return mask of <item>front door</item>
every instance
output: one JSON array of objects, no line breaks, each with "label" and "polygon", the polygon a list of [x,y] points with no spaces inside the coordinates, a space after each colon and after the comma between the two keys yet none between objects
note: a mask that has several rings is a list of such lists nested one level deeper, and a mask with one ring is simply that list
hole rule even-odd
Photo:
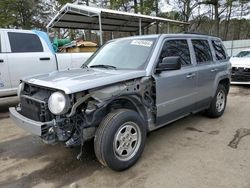
[{"label": "front door", "polygon": [[39,36],[31,32],[30,33],[18,32],[7,32],[7,36],[9,40],[10,53],[8,53],[9,68],[10,72],[12,87],[17,88],[20,80],[22,78],[38,74],[48,73],[56,70],[56,62],[52,60],[54,60],[54,55],[48,50],[46,45],[39,37]]},{"label": "front door", "polygon": [[181,61],[182,65],[181,69],[175,70],[164,71],[158,74],[156,73],[154,76],[156,84],[156,95],[157,117],[156,124],[161,125],[174,120],[178,118],[191,112],[194,108],[194,104],[196,92],[196,88],[197,74],[195,65],[192,62],[192,58],[190,55],[190,49],[191,43],[184,39],[169,39],[164,42],[158,61],[159,64],[164,57],[179,56]]},{"label": "front door", "polygon": [[11,94],[11,84],[9,74],[8,63],[7,54],[5,52],[5,45],[3,35],[1,31],[0,34],[0,97]]}]

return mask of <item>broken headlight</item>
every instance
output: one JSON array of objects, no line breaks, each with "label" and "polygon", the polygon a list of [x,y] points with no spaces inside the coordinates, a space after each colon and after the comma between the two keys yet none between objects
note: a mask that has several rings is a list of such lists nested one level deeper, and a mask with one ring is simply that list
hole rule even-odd
[{"label": "broken headlight", "polygon": [[21,92],[23,91],[24,87],[24,83],[22,82],[21,82],[18,87],[17,91],[17,95],[20,100]]},{"label": "broken headlight", "polygon": [[48,107],[51,112],[56,115],[60,115],[66,113],[69,109],[69,105],[70,101],[68,96],[67,96],[61,92],[54,92],[50,97],[48,101]]}]

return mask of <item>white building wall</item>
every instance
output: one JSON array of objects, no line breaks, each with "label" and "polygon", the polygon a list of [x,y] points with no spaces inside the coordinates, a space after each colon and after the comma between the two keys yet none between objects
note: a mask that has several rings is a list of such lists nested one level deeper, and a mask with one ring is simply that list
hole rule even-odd
[{"label": "white building wall", "polygon": [[223,43],[225,46],[227,50],[227,52],[229,56],[233,56],[237,54],[241,51],[246,49],[250,49],[250,39],[248,40],[241,40],[227,41],[223,41]]}]

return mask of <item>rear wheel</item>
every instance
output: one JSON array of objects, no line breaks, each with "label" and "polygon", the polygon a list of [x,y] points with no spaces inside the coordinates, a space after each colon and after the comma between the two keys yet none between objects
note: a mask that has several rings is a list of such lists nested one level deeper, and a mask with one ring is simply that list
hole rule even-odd
[{"label": "rear wheel", "polygon": [[227,92],[224,86],[220,84],[218,87],[214,97],[212,101],[208,110],[207,111],[208,116],[216,118],[216,117],[220,117],[224,112],[226,106],[227,98]]},{"label": "rear wheel", "polygon": [[130,110],[125,109],[121,109],[110,113],[106,116],[98,128],[95,136],[94,145],[95,149],[95,153],[99,161],[105,166],[107,166],[114,170],[119,171],[124,170],[134,165],[141,155],[143,151],[145,143],[146,135],[146,129],[144,125],[143,121],[137,112]]}]

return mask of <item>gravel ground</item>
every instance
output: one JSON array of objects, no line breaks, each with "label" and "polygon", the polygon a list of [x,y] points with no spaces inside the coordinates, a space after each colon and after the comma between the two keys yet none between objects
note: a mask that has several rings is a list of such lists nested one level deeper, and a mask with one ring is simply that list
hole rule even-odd
[{"label": "gravel ground", "polygon": [[250,87],[233,86],[230,91],[227,108],[223,117],[216,119],[210,119],[201,115],[192,115],[151,133],[148,136],[145,149],[141,158],[133,168],[123,172],[115,172],[107,168],[102,167],[97,161],[94,154],[93,146],[93,142],[88,142],[84,148],[84,155],[81,161],[76,160],[76,156],[79,152],[79,148],[70,149],[66,148],[61,144],[51,146],[43,144],[40,139],[25,132],[14,125],[8,117],[7,107],[11,102],[14,106],[16,99],[2,102],[0,117],[0,187],[22,187],[26,188],[31,187],[75,187],[134,187],[138,188],[143,187],[182,187],[189,188],[198,187],[202,188],[221,187],[230,188],[235,187],[244,188],[242,187],[250,188],[250,125],[249,121],[250,103]]}]

